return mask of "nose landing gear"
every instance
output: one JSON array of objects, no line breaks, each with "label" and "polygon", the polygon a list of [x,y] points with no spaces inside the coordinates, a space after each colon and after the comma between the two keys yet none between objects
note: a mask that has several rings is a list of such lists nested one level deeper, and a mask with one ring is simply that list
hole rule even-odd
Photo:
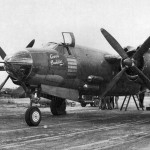
[{"label": "nose landing gear", "polygon": [[30,126],[38,126],[41,120],[41,112],[38,107],[34,106],[29,107],[26,111],[25,115],[25,119],[26,123]]},{"label": "nose landing gear", "polygon": [[38,104],[40,103],[40,99],[41,95],[43,97],[51,100],[50,107],[51,113],[56,116],[61,115],[66,115],[66,99],[50,95],[45,95],[44,97],[44,95],[41,91],[41,89],[36,87],[32,88],[30,88],[32,87],[28,88],[28,95],[30,98],[30,107],[26,110],[25,115],[25,123],[26,121],[27,125],[32,126],[38,126],[40,122],[42,117],[41,118],[41,113],[40,109],[36,106],[33,106],[33,104]]},{"label": "nose landing gear", "polygon": [[26,110],[25,115],[25,119],[26,123],[30,126],[38,126],[41,120],[41,113],[40,109],[36,106],[31,106],[34,104],[32,103],[38,104],[40,100],[39,94],[40,96],[40,90],[37,88],[36,87],[34,91],[32,90],[29,91],[33,91],[29,93],[30,97],[29,95],[30,99],[30,107]]}]

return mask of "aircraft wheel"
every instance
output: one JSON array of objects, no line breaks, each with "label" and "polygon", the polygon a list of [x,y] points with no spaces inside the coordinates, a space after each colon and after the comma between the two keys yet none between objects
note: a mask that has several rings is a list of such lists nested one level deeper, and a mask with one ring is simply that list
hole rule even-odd
[{"label": "aircraft wheel", "polygon": [[25,115],[25,119],[26,123],[30,126],[38,126],[41,120],[41,112],[38,107],[34,107],[36,106],[32,107],[29,107],[26,111]]},{"label": "aircraft wheel", "polygon": [[81,103],[82,108],[83,107],[86,107],[86,103]]},{"label": "aircraft wheel", "polygon": [[50,106],[51,111],[53,115],[65,115],[66,113],[66,100],[65,99],[57,98],[53,100],[52,99]]}]

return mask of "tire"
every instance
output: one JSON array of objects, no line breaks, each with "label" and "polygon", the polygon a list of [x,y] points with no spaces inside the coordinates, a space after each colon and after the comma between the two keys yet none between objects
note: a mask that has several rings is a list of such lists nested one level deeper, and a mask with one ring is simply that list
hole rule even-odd
[{"label": "tire", "polygon": [[52,99],[50,106],[50,107],[52,114],[57,116],[58,115],[65,115],[66,113],[66,100],[65,99],[57,98],[53,100]]},{"label": "tire", "polygon": [[86,103],[81,103],[82,108],[83,107],[86,107]]},{"label": "tire", "polygon": [[25,119],[26,123],[30,126],[38,126],[41,120],[41,112],[38,107],[34,107],[36,106],[28,108],[25,114]]},{"label": "tire", "polygon": [[26,125],[32,126],[30,119],[30,113],[31,107],[30,107],[26,110],[25,115],[25,122],[28,124]]}]

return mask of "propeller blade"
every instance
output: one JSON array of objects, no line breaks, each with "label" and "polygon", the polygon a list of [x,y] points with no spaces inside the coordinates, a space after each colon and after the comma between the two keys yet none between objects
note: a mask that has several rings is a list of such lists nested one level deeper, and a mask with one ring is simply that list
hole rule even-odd
[{"label": "propeller blade", "polygon": [[1,90],[9,78],[11,76],[8,75],[5,80],[4,80],[0,86],[0,90]]},{"label": "propeller blade", "polygon": [[142,80],[148,89],[150,89],[150,81],[148,77],[139,69],[135,66],[134,67],[133,65],[132,70],[134,70]]},{"label": "propeller blade", "polygon": [[101,28],[101,31],[103,35],[106,39],[108,42],[119,55],[124,59],[128,57],[128,56],[124,50],[121,46],[112,35],[109,34],[105,29]]},{"label": "propeller blade", "polygon": [[26,47],[26,48],[30,48],[33,47],[34,43],[35,43],[35,39],[33,39]]},{"label": "propeller blade", "polygon": [[0,46],[0,55],[3,60],[6,56],[6,54],[2,48]]},{"label": "propeller blade", "polygon": [[149,36],[137,51],[134,55],[133,58],[138,61],[143,57],[144,53],[145,53],[149,50],[150,46],[150,38]]},{"label": "propeller blade", "polygon": [[113,88],[113,87],[118,81],[122,76],[125,71],[126,71],[126,67],[124,67],[113,79],[108,85],[106,89],[102,94],[102,95],[99,96],[102,98]]}]

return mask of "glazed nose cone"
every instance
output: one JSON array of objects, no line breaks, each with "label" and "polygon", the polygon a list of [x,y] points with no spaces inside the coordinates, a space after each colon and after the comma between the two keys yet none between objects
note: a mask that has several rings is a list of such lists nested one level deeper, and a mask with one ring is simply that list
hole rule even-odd
[{"label": "glazed nose cone", "polygon": [[21,51],[9,56],[5,57],[4,61],[5,63],[5,69],[10,76],[20,81],[26,79],[30,75],[32,68],[33,61],[31,56],[29,52],[25,50],[23,51]]}]

